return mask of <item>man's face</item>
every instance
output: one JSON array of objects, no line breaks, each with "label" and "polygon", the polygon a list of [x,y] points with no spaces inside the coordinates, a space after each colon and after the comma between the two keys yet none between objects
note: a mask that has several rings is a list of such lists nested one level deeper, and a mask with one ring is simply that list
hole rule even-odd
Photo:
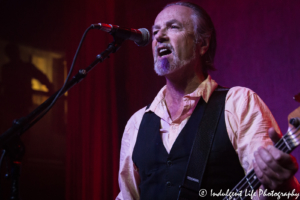
[{"label": "man's face", "polygon": [[168,7],[161,11],[156,18],[153,27],[153,36],[152,47],[154,59],[154,68],[157,74],[161,76],[165,75],[170,74],[187,65],[192,64],[196,57],[196,49],[194,29],[194,23],[192,17],[193,13],[192,9],[184,6],[176,5]]}]

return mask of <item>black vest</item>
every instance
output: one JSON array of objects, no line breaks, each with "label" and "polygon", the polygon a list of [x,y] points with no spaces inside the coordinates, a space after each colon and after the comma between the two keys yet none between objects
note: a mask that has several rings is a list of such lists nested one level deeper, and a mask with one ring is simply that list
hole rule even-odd
[{"label": "black vest", "polygon": [[[152,112],[145,113],[142,119],[132,157],[133,161],[138,168],[141,181],[139,186],[141,200],[176,200],[179,192],[179,185],[182,184],[188,160],[196,133],[205,108],[205,101],[201,98],[188,122],[182,130],[174,143],[169,154],[167,152],[163,144],[159,130],[160,128],[160,118]],[[228,137],[225,124],[224,111],[219,121],[204,175],[202,183],[201,189],[207,189],[208,194],[206,198],[200,197],[197,199],[211,199],[210,192],[218,193],[222,189],[223,193],[228,189],[232,189],[244,176],[244,172],[241,166],[237,155]]]}]

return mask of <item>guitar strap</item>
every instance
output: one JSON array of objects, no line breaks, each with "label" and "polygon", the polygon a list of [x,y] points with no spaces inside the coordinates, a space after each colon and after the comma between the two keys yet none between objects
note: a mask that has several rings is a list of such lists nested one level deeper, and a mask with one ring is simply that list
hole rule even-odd
[{"label": "guitar strap", "polygon": [[229,89],[225,88],[218,87],[212,94],[208,102],[206,107],[201,121],[198,128],[193,144],[189,158],[186,171],[184,178],[183,183],[180,188],[177,200],[195,200],[199,198],[199,191],[201,187],[201,184],[205,169],[212,145],[214,137],[218,124],[221,114],[224,109],[225,101],[226,96]]}]

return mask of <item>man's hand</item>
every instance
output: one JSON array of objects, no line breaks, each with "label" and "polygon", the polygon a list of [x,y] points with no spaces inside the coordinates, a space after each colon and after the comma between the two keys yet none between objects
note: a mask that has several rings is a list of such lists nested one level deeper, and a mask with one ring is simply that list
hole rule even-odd
[{"label": "man's hand", "polygon": [[[272,190],[287,191],[291,191],[297,188],[299,189],[299,185],[293,176],[298,171],[298,165],[296,159],[292,156],[279,150],[273,146],[268,146],[267,148],[261,147],[254,153],[254,170],[259,180],[262,184],[264,188],[267,188]],[[270,127],[268,133],[274,144],[280,139],[280,135],[276,133],[274,129]]]}]

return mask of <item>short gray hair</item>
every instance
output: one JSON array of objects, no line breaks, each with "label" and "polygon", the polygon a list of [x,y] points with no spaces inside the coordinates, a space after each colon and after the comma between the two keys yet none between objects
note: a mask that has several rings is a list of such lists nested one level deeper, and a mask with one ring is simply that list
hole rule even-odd
[{"label": "short gray hair", "polygon": [[214,26],[210,17],[204,9],[198,5],[190,2],[175,2],[173,3],[167,4],[164,8],[164,9],[171,6],[176,5],[184,6],[187,7],[191,8],[194,12],[197,21],[194,21],[195,25],[195,30],[194,28],[196,44],[197,43],[201,41],[204,42],[206,38],[210,38],[209,48],[208,48],[207,52],[203,55],[204,67],[203,72],[206,73],[210,70],[210,71],[214,71],[215,69],[214,64],[214,60],[216,49],[216,32]]}]

